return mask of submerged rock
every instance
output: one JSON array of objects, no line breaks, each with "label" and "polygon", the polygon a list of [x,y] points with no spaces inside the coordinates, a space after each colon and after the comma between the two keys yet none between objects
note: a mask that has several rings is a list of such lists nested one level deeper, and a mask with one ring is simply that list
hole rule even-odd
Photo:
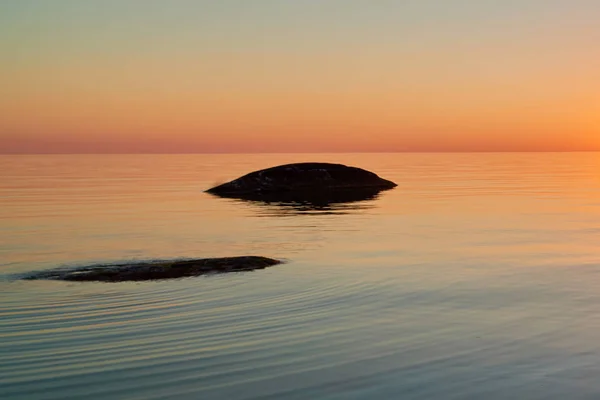
[{"label": "submerged rock", "polygon": [[138,281],[181,278],[206,274],[248,271],[261,269],[281,263],[281,261],[269,258],[257,256],[232,257],[163,261],[138,262],[104,265],[97,265],[71,269],[58,269],[40,272],[29,275],[24,279],[37,280],[92,281],[109,282]]},{"label": "submerged rock", "polygon": [[375,196],[378,192],[396,187],[395,183],[380,177],[374,173],[363,169],[340,164],[322,163],[298,163],[278,166],[253,172],[234,180],[209,189],[206,192],[219,196],[255,200],[276,201],[280,200],[287,201],[291,200],[298,201],[315,199],[333,199],[337,202],[352,201],[357,201]]}]

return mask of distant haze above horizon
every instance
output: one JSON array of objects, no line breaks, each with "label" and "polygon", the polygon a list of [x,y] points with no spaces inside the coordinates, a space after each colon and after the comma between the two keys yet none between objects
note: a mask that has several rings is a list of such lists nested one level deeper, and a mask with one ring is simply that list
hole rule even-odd
[{"label": "distant haze above horizon", "polygon": [[191,153],[304,152],[554,151],[600,150],[600,1],[588,0],[450,0],[444,1],[278,0],[161,1],[155,0],[5,0],[0,5],[0,153]]}]

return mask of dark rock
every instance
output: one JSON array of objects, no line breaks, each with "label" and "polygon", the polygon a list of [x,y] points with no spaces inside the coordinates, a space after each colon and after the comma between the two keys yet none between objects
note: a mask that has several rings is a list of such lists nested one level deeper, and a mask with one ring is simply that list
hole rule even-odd
[{"label": "dark rock", "polygon": [[394,182],[381,178],[374,173],[358,168],[339,164],[323,163],[297,163],[278,166],[253,172],[227,183],[208,189],[206,192],[223,197],[237,198],[249,200],[276,201],[303,201],[324,203],[335,202],[349,202],[372,198],[380,191],[391,189],[397,186]]},{"label": "dark rock", "polygon": [[40,272],[29,275],[24,279],[37,280],[43,279],[50,280],[79,281],[91,281],[112,282],[153,280],[181,278],[213,273],[240,272],[261,269],[281,263],[281,261],[259,256],[242,256],[238,257],[215,258],[182,260],[139,262],[122,264],[97,265],[72,269],[58,269]]}]

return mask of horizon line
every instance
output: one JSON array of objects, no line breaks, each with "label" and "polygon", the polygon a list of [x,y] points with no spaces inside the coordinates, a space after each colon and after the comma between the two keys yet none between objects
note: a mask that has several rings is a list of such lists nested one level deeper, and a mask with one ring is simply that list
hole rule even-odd
[{"label": "horizon line", "polygon": [[401,151],[302,151],[270,151],[262,152],[258,151],[242,152],[5,152],[7,153],[0,152],[0,156],[39,155],[37,156],[46,155],[225,155],[230,154],[234,155],[247,154],[459,154],[482,153],[589,153],[600,152],[600,149],[588,149],[584,150],[461,150],[443,151],[439,150],[419,151],[399,150]]}]

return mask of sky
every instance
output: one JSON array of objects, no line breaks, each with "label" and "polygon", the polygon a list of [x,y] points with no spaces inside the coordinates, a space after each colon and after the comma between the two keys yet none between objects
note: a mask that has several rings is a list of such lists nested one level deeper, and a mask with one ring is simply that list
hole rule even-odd
[{"label": "sky", "polygon": [[594,0],[160,0],[2,0],[0,8],[0,153],[168,153],[479,151],[561,151],[600,150],[600,1]]}]

